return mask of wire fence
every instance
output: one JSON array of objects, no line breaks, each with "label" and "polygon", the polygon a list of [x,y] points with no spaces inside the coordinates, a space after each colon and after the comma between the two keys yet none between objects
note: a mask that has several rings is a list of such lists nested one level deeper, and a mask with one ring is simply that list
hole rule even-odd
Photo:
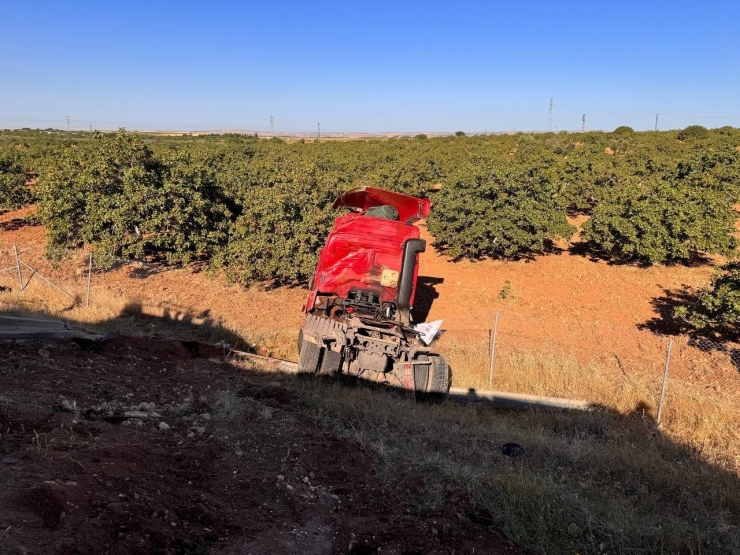
[{"label": "wire fence", "polygon": [[[92,252],[77,254],[74,258],[63,260],[51,265],[46,259],[43,247],[35,245],[21,247],[14,243],[12,248],[0,253],[0,277],[5,276],[7,285],[0,285],[4,289],[11,289],[15,286],[21,293],[36,279],[71,301],[73,305],[88,307],[93,305],[92,288],[95,277],[103,274],[116,272],[123,269],[127,278],[136,279],[145,279],[153,275],[166,271],[166,267],[161,264],[130,260],[107,256],[95,256]],[[12,286],[8,281],[7,276],[11,276]],[[70,275],[70,268],[74,268],[74,274]],[[44,267],[43,274],[38,268]],[[85,288],[80,291],[80,285]]]},{"label": "wire fence", "polygon": [[[669,381],[700,390],[725,391],[729,389],[740,393],[740,341],[715,341],[708,337],[691,334],[669,334],[637,324],[632,326],[614,323],[607,320],[582,320],[564,317],[560,320],[548,314],[493,310],[487,327],[463,328],[453,319],[444,322],[438,345],[440,351],[447,355],[453,368],[453,380],[456,374],[461,382],[480,388],[524,393],[569,395],[582,391],[593,391],[592,387],[579,387],[578,381],[591,381],[597,371],[604,370],[622,376],[627,383],[644,389],[646,383],[658,406],[658,424],[662,416]],[[616,381],[611,380],[608,387],[615,387]],[[546,382],[547,388],[539,387]]]},{"label": "wire fence", "polygon": [[731,370],[735,373],[740,372],[740,343],[731,341],[715,341],[706,337],[690,334],[665,334],[633,326],[628,326],[596,321],[571,320],[570,324],[565,324],[548,330],[549,319],[538,323],[537,316],[520,313],[512,313],[502,310],[491,316],[490,327],[462,328],[456,326],[454,320],[443,322],[441,339],[447,344],[476,345],[488,361],[490,357],[495,372],[497,358],[512,353],[535,349],[572,358],[582,363],[597,362],[610,364],[625,372],[638,367],[661,369],[669,340],[674,344],[674,366],[687,374],[709,376]]}]

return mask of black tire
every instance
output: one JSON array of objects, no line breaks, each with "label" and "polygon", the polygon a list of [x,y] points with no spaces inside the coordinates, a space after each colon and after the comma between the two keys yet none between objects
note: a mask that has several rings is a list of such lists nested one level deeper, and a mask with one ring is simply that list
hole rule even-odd
[{"label": "black tire", "polygon": [[325,348],[322,360],[321,367],[319,373],[323,375],[334,375],[339,373],[341,369],[342,359],[341,353],[326,349]]},{"label": "black tire", "polygon": [[321,362],[322,348],[310,341],[302,341],[302,343],[299,360],[299,373],[308,373],[315,374],[319,369]]},{"label": "black tire", "polygon": [[[417,392],[421,393],[426,392],[428,383],[431,363],[430,365],[414,365],[414,386]],[[419,355],[417,358],[418,361],[424,361],[428,360],[427,355]]]},{"label": "black tire", "polygon": [[446,360],[443,356],[436,354],[420,354],[416,359],[420,361],[429,361],[430,365],[415,365],[415,383],[417,392],[427,394],[439,394],[446,395],[449,390],[450,384],[450,378],[449,367]]}]

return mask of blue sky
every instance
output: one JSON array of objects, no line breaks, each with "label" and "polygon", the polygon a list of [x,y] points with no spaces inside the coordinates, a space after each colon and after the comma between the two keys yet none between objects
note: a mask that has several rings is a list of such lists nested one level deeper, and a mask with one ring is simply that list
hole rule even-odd
[{"label": "blue sky", "polygon": [[652,130],[657,112],[661,130],[694,124],[740,127],[740,2],[633,1],[467,2],[310,2],[64,1],[0,0],[0,128],[65,126],[69,114],[72,129],[161,129],[184,130],[225,129],[269,130],[269,116],[275,116],[275,131],[314,131],[319,121],[323,132],[377,131],[484,131],[543,130],[547,123],[549,99],[554,98],[552,129],[580,130],[582,114],[586,114],[586,129],[612,129],[622,124]]}]

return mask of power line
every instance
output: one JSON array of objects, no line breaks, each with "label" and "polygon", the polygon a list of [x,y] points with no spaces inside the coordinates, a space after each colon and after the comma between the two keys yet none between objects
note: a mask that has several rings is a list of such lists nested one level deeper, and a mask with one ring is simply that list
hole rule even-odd
[{"label": "power line", "polygon": [[552,122],[553,102],[553,98],[551,98],[549,102],[548,118],[547,120],[546,131],[549,131],[548,132],[552,130]]},{"label": "power line", "polygon": [[274,133],[274,118],[271,114],[270,116],[270,129],[271,133]]},{"label": "power line", "polygon": [[654,131],[657,131],[658,129],[658,120],[659,114],[656,113],[655,116],[655,120]]},{"label": "power line", "polygon": [[582,119],[582,123],[581,132],[585,132],[585,124],[586,116],[587,115],[583,114]]},{"label": "power line", "polygon": [[69,132],[70,130],[70,119],[68,115],[64,117],[66,118],[67,129]]}]

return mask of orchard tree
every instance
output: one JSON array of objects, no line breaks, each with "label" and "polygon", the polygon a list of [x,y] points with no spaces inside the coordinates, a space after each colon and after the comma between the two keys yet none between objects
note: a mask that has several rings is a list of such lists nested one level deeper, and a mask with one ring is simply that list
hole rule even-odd
[{"label": "orchard tree", "polygon": [[186,146],[181,146],[159,157],[161,180],[151,193],[154,199],[151,210],[142,224],[147,233],[145,248],[150,252],[164,254],[169,263],[186,263],[196,259],[207,259],[215,255],[227,242],[229,228],[233,220],[232,203],[228,200],[219,184],[216,169],[218,163],[209,156],[205,156]]},{"label": "orchard tree", "polygon": [[106,254],[139,258],[144,256],[145,237],[150,230],[149,216],[159,208],[159,198],[155,193],[160,180],[160,168],[152,152],[140,138],[121,130],[118,134],[100,136],[89,149],[70,144],[42,170],[38,187],[39,200],[38,216],[47,228],[47,253],[57,259],[69,248],[78,247],[85,243],[93,244]]},{"label": "orchard tree", "polygon": [[679,132],[678,139],[682,141],[691,140],[704,139],[709,136],[709,132],[706,127],[699,125],[690,125]]},{"label": "orchard tree", "polygon": [[501,163],[484,167],[472,166],[448,180],[436,198],[428,223],[429,232],[435,237],[436,243],[446,249],[453,258],[510,258],[544,251],[549,242],[557,238],[568,238],[575,230],[566,220],[565,208],[557,197],[558,189],[538,168],[520,169]]},{"label": "orchard tree", "polygon": [[698,292],[694,301],[675,309],[674,315],[683,320],[696,329],[715,331],[719,333],[728,332],[736,337],[740,331],[740,262],[734,261],[718,269],[709,287]]},{"label": "orchard tree", "polygon": [[635,261],[646,264],[667,263],[677,261],[685,262],[701,254],[732,255],[737,247],[738,241],[733,235],[736,216],[731,199],[724,192],[678,180],[670,181],[653,177],[642,179],[628,178],[608,190],[603,198],[595,207],[591,218],[583,226],[583,239],[609,256],[626,261]]},{"label": "orchard tree", "polygon": [[344,190],[339,176],[317,171],[314,165],[298,162],[294,167],[284,166],[281,180],[268,184],[247,186],[237,200],[240,214],[229,230],[228,244],[214,260],[214,268],[223,267],[230,279],[244,283],[255,281],[267,281],[277,284],[290,284],[306,281],[315,268],[320,250],[336,215],[331,206],[339,191]]},{"label": "orchard tree", "polygon": [[26,184],[27,178],[25,161],[21,153],[12,145],[8,145],[0,150],[0,209],[16,209],[32,202],[33,198],[32,190]]},{"label": "orchard tree", "polygon": [[162,256],[170,263],[186,263],[197,258],[208,258],[225,244],[232,214],[216,176],[217,161],[182,145],[164,151],[158,156],[138,137],[122,130],[117,134],[99,136],[95,143],[85,148],[72,144],[57,154],[43,170],[39,186],[39,217],[47,228],[47,251],[53,257],[59,257],[68,249],[90,244],[106,255],[141,259],[147,255]]}]

